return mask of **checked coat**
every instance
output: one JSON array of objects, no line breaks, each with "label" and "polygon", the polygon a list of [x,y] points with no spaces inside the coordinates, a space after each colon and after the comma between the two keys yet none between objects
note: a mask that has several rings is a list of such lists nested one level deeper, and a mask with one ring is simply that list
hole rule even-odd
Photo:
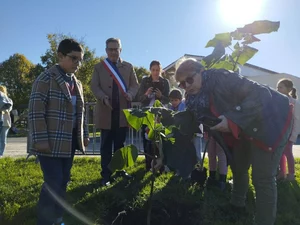
[{"label": "checked coat", "polygon": [[[28,126],[29,126],[28,145],[28,152],[32,154],[54,157],[71,157],[73,124],[73,113],[72,98],[62,74],[58,70],[57,66],[53,66],[38,76],[33,85],[29,103]],[[88,138],[88,131],[85,116],[83,90],[81,82],[74,77],[74,82],[77,100],[76,103],[76,107],[78,150],[85,152],[84,142],[84,138]],[[41,147],[49,144],[50,148],[46,149]]]}]

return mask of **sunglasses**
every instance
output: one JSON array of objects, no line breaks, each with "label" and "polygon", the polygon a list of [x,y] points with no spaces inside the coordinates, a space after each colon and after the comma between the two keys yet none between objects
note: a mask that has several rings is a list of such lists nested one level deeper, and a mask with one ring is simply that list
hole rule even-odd
[{"label": "sunglasses", "polygon": [[188,76],[185,80],[181,81],[178,85],[179,88],[183,88],[184,90],[186,87],[187,82],[189,85],[190,85],[194,83],[194,78],[197,73],[196,71],[192,76]]},{"label": "sunglasses", "polygon": [[122,49],[120,48],[108,48],[106,49],[110,52],[118,52]]}]

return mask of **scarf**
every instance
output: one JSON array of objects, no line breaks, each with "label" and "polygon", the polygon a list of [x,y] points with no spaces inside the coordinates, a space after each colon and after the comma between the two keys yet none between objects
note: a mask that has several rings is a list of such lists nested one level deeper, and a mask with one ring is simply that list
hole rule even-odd
[{"label": "scarf", "polygon": [[195,117],[199,123],[201,117],[204,115],[208,115],[208,112],[210,115],[210,108],[209,99],[210,97],[208,80],[209,81],[211,74],[209,71],[205,71],[203,72],[202,73],[202,85],[199,92],[197,94],[191,95],[187,95],[186,102],[187,109],[194,113]]}]

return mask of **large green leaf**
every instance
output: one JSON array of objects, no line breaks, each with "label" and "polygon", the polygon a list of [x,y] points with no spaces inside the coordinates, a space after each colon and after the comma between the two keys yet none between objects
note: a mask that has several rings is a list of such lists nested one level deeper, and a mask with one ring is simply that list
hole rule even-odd
[{"label": "large green leaf", "polygon": [[231,45],[231,35],[228,31],[228,33],[224,33],[216,34],[214,38],[209,41],[208,42],[206,46],[205,45],[206,49],[208,47],[215,47],[217,46],[219,42],[221,42],[223,47],[227,47]]},{"label": "large green leaf", "polygon": [[220,40],[215,47],[212,53],[212,54],[209,55],[203,58],[201,62],[207,69],[211,68],[213,64],[215,64],[218,60],[222,59],[221,58],[225,53],[225,49]]},{"label": "large green leaf", "polygon": [[213,68],[216,69],[223,69],[230,70],[234,70],[234,65],[235,65],[234,61],[230,60],[229,56],[227,54],[215,64],[211,67]]},{"label": "large green leaf", "polygon": [[149,112],[149,111],[150,110],[146,111],[146,117],[143,118],[143,120],[142,124],[143,124],[147,126],[151,129],[154,128],[155,120],[155,116],[154,114]]},{"label": "large green leaf", "polygon": [[143,123],[143,116],[144,118],[147,114],[138,109],[124,109],[123,111],[127,121],[129,125],[137,131],[140,129]]},{"label": "large green leaf", "polygon": [[246,34],[244,38],[244,41],[241,43],[245,45],[247,44],[250,44],[254,42],[258,42],[261,40],[257,38],[253,35],[251,34]]},{"label": "large green leaf", "polygon": [[161,116],[162,114],[167,115],[171,115],[172,111],[172,110],[164,108],[165,107],[151,107],[149,110],[149,112],[155,115],[157,115]]},{"label": "large green leaf", "polygon": [[240,64],[243,65],[255,55],[258,51],[258,50],[252,47],[246,46],[244,46],[244,47],[240,49],[236,49],[232,54],[232,58]]},{"label": "large green leaf", "polygon": [[236,31],[230,33],[230,34],[234,41],[235,40],[242,40],[243,39],[245,34],[244,33],[240,33],[238,30],[234,30]]},{"label": "large green leaf", "polygon": [[154,100],[156,101],[154,102],[153,107],[164,107],[162,103],[158,100]]},{"label": "large green leaf", "polygon": [[193,112],[186,110],[187,111],[178,112],[174,114],[174,126],[178,128],[180,133],[184,135],[193,136],[193,134],[199,131],[199,129],[197,121]]},{"label": "large green leaf", "polygon": [[138,150],[136,146],[132,145],[128,145],[120,149],[115,152],[109,165],[108,166],[108,167],[111,171],[113,173],[118,170],[122,170],[127,168],[128,167],[132,167],[136,161],[136,160],[138,156]]},{"label": "large green leaf", "polygon": [[260,21],[254,21],[253,23],[245,25],[243,28],[237,28],[237,31],[240,33],[249,33],[255,35],[255,34],[270,33],[278,30],[280,26],[280,22],[274,22],[266,20],[262,20]]}]

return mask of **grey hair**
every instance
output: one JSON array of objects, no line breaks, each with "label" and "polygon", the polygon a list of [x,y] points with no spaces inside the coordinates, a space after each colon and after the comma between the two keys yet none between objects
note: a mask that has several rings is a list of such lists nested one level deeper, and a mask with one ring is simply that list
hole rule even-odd
[{"label": "grey hair", "polygon": [[106,40],[106,47],[107,47],[109,43],[114,42],[114,43],[118,43],[120,48],[122,47],[121,42],[122,41],[118,38],[110,38]]},{"label": "grey hair", "polygon": [[204,66],[199,62],[195,59],[194,58],[190,58],[182,57],[182,58],[178,60],[175,66],[176,71],[175,73],[175,77],[177,81],[179,79],[177,78],[185,74],[188,75],[193,74],[191,73],[200,72],[203,68],[204,70]]}]

